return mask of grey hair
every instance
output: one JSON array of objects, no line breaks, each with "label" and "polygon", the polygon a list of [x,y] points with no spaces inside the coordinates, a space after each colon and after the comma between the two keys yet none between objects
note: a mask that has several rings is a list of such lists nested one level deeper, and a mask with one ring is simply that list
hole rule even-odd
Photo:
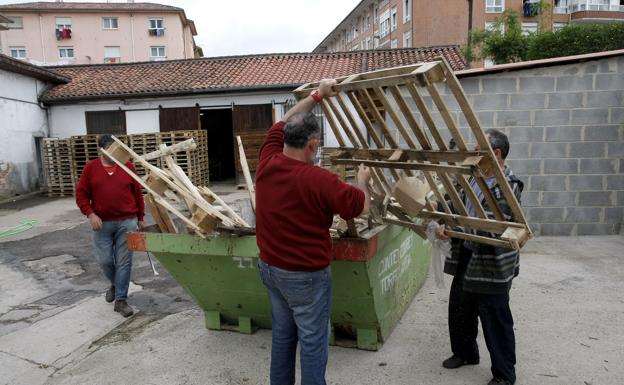
[{"label": "grey hair", "polygon": [[98,146],[105,149],[107,148],[114,142],[111,135],[109,134],[104,134],[98,137]]},{"label": "grey hair", "polygon": [[316,116],[311,112],[301,112],[295,114],[289,118],[284,128],[284,143],[289,147],[298,149],[302,149],[314,135],[320,133],[320,128]]},{"label": "grey hair", "polygon": [[494,129],[489,129],[485,132],[489,137],[489,141],[491,146],[493,150],[500,149],[502,158],[506,159],[510,149],[509,141],[507,135],[498,130]]}]

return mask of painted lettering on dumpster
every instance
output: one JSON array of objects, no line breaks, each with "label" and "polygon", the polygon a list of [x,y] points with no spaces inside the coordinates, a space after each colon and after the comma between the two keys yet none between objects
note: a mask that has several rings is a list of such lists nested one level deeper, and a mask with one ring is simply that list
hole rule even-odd
[{"label": "painted lettering on dumpster", "polygon": [[232,259],[239,269],[255,269],[257,268],[256,263],[256,258],[250,257],[238,257],[234,256],[236,257],[232,257]]},{"label": "painted lettering on dumpster", "polygon": [[380,262],[379,267],[378,276],[381,288],[382,294],[387,293],[395,283],[408,269],[411,263],[411,258],[409,258],[409,253],[412,248],[412,237],[407,237],[398,248],[394,250]]}]

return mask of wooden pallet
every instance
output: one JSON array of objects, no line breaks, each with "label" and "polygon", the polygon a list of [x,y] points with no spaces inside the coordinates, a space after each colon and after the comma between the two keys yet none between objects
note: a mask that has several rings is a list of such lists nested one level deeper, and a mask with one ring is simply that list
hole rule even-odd
[{"label": "wooden pallet", "polygon": [[42,143],[42,156],[48,196],[53,197],[58,197],[73,196],[75,187],[73,177],[73,169],[70,140],[51,138],[45,138]]},{"label": "wooden pallet", "polygon": [[[355,166],[362,163],[372,167],[373,196],[386,196],[388,208],[395,215],[386,217],[385,221],[412,228],[422,234],[429,220],[443,221],[448,224],[465,228],[465,232],[449,232],[450,236],[503,247],[520,248],[533,235],[524,214],[493,153],[488,140],[479,123],[458,80],[445,60],[440,58],[432,62],[351,75],[340,79],[334,89],[338,93],[333,97],[323,99],[321,106],[340,147],[340,152],[331,157],[331,164]],[[425,205],[416,216],[408,216],[400,205],[391,201],[392,190],[398,179],[415,176],[422,179],[429,187],[431,194],[425,198]],[[468,134],[475,139],[481,151],[470,151],[464,136],[447,105],[447,100],[457,104],[469,126]],[[485,176],[491,174],[495,177],[512,211],[514,221],[505,218],[486,182]],[[483,192],[487,205],[493,213],[489,216],[470,185],[471,176]],[[294,91],[299,100],[319,86],[319,82],[305,84]],[[470,215],[459,195],[455,184],[465,192],[476,211],[475,217]],[[452,137],[457,145],[457,151],[450,151],[447,145]],[[457,212],[451,212],[445,193]],[[440,211],[435,201],[440,202]]]}]

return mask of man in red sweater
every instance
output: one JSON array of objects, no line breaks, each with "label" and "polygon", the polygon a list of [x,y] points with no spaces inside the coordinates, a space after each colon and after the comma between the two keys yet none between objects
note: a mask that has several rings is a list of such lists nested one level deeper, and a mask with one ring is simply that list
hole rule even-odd
[{"label": "man in red sweater", "polygon": [[[105,298],[108,303],[115,301],[114,310],[125,317],[132,315],[134,310],[127,304],[127,296],[131,273],[132,259],[132,254],[127,247],[127,233],[144,227],[144,203],[140,184],[102,153],[99,158],[89,161],[83,170],[76,191],[76,202],[82,213],[87,216],[94,232],[93,236],[96,255],[104,274],[111,284],[106,293]],[[113,142],[111,135],[102,135],[98,141],[100,148],[107,149]],[[128,161],[125,165],[135,173],[134,166]]]},{"label": "man in red sweater", "polygon": [[367,188],[371,170],[361,165],[357,175],[357,187],[344,183],[334,174],[312,164],[319,146],[321,132],[315,115],[310,112],[323,97],[333,96],[332,86],[337,82],[328,79],[322,81],[319,88],[292,108],[282,119],[271,128],[261,149],[256,174],[256,195],[257,199],[256,226],[257,241],[260,251],[259,267],[261,278],[268,290],[272,313],[272,345],[270,379],[272,385],[290,385],[295,383],[296,344],[300,343],[302,385],[325,384],[325,374],[328,355],[332,283],[329,265],[331,260],[331,241],[329,230],[335,213],[347,220],[368,212],[370,199]]}]

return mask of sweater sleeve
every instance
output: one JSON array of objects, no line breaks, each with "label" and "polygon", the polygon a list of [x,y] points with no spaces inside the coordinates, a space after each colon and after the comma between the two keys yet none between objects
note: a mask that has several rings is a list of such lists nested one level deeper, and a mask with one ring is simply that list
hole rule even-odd
[{"label": "sweater sleeve", "polygon": [[88,216],[95,211],[92,209],[91,204],[92,193],[90,189],[89,182],[91,176],[92,168],[92,164],[90,161],[84,168],[79,179],[78,185],[76,189],[76,197],[75,197],[77,205],[82,213],[86,216]]},{"label": "sweater sleeve", "polygon": [[329,206],[333,213],[339,214],[343,219],[348,220],[352,219],[360,215],[363,212],[365,195],[364,192],[357,188],[340,180],[336,174],[321,169],[322,171],[322,176],[319,180],[323,197]]},{"label": "sweater sleeve", "polygon": [[[144,201],[142,191],[142,187],[140,183],[133,179],[133,183],[132,187],[135,200],[137,209],[137,217],[138,221],[144,221]],[[136,170],[133,164],[129,161],[125,164],[130,170],[136,174]]]},{"label": "sweater sleeve", "polygon": [[274,124],[270,129],[264,142],[261,147],[259,157],[259,162],[275,154],[283,151],[284,141],[284,130],[285,122],[280,121]]}]

